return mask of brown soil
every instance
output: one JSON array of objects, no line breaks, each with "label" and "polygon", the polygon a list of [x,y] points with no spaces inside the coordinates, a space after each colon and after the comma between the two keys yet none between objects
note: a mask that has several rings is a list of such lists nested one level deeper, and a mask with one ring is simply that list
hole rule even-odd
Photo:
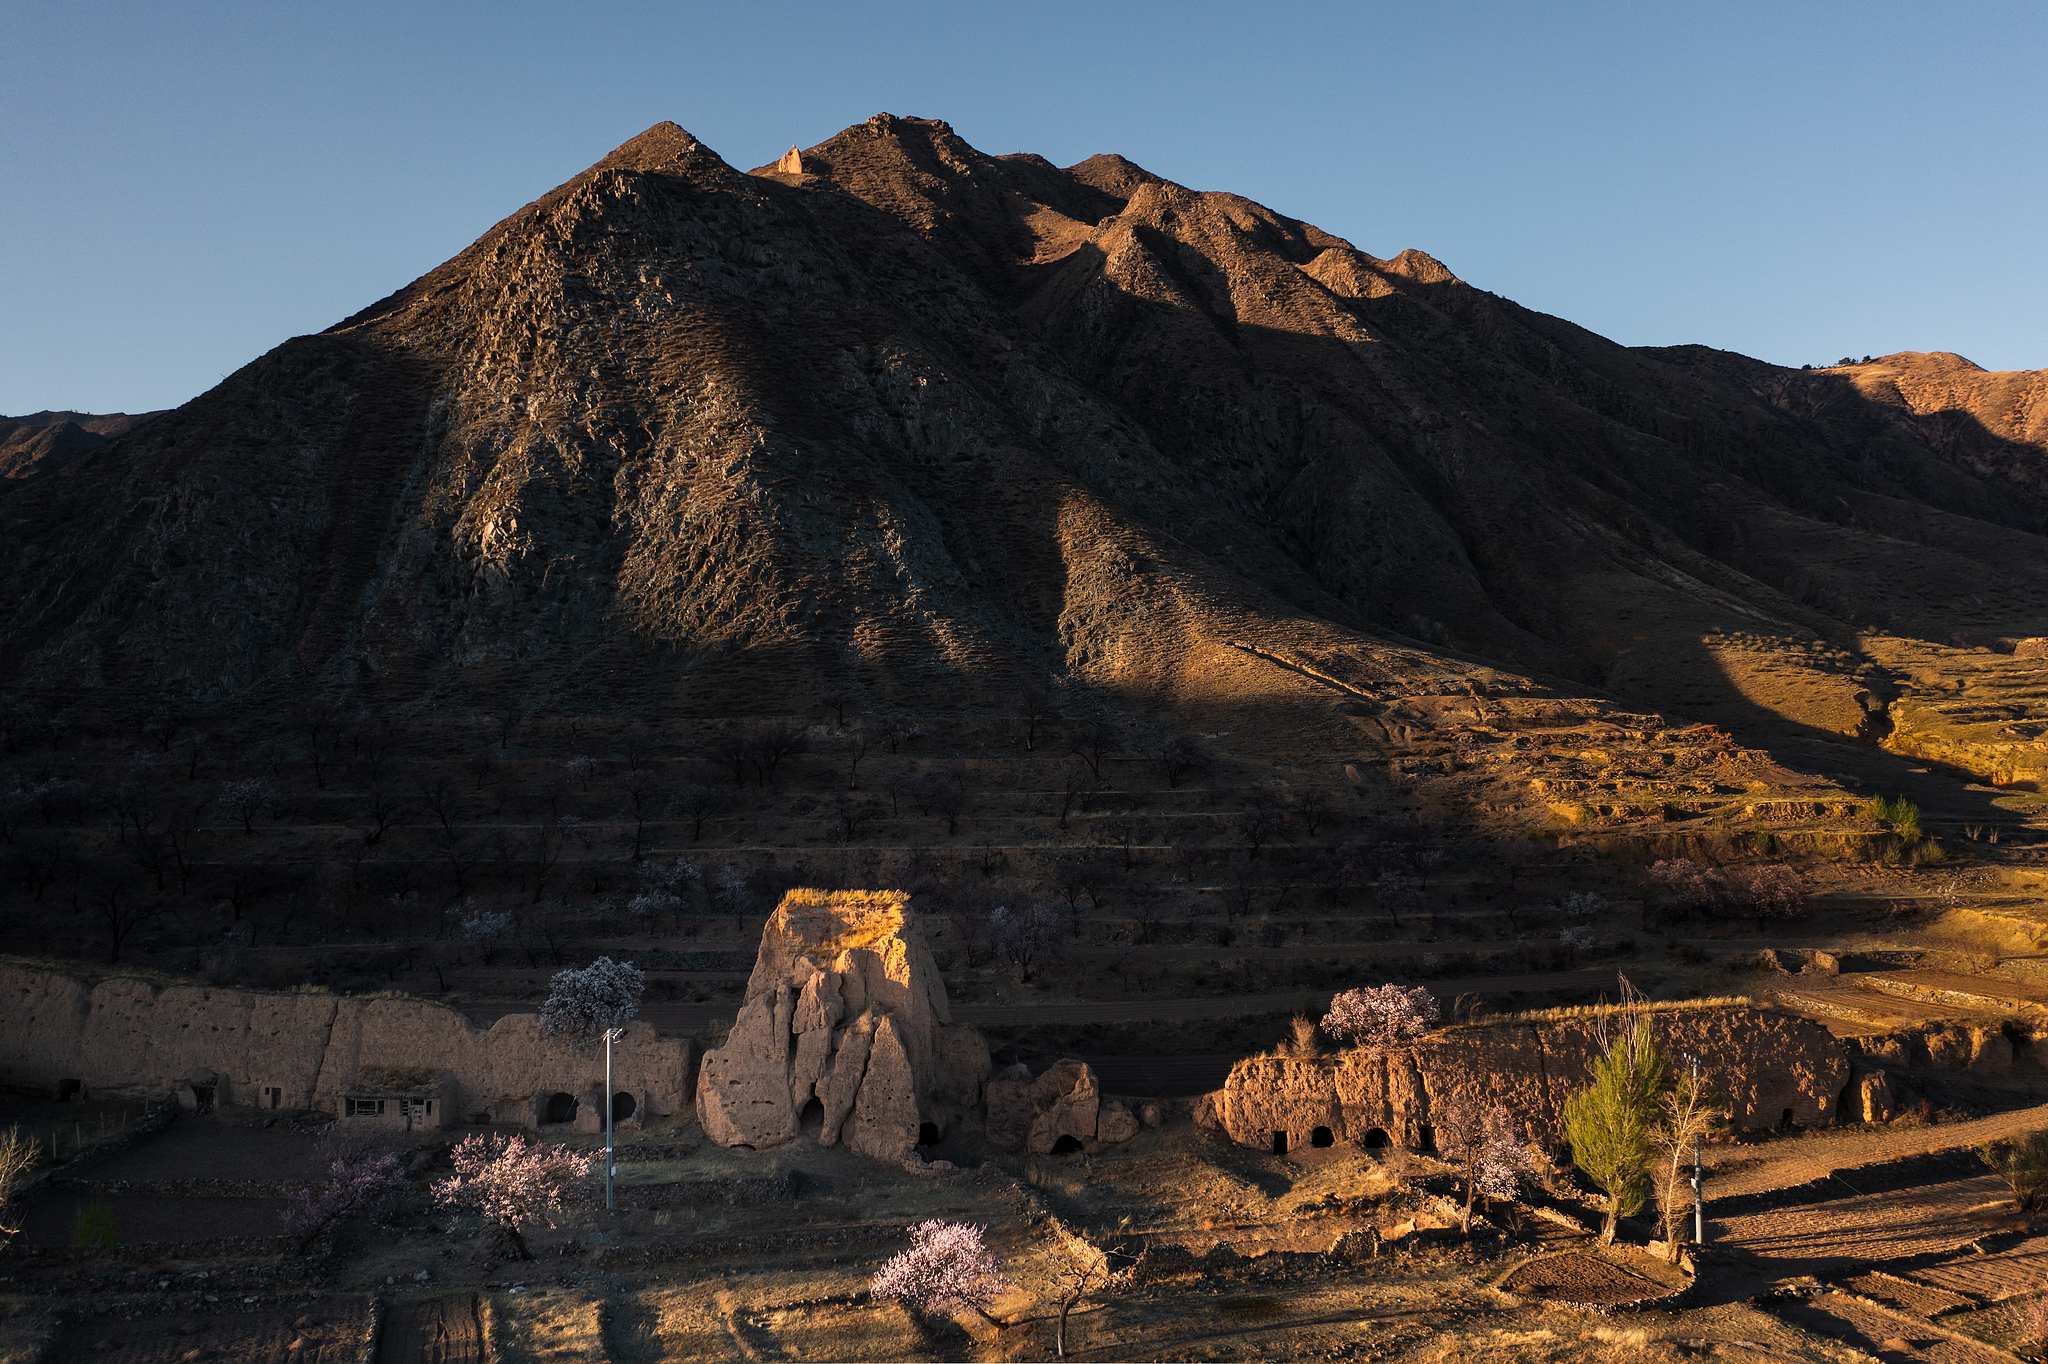
[{"label": "brown soil", "polygon": [[435,1364],[487,1364],[478,1298],[472,1293],[393,1302],[387,1309],[380,1329],[375,1364],[414,1364],[418,1361],[431,1361]]},{"label": "brown soil", "polygon": [[275,1364],[286,1359],[296,1364],[357,1364],[366,1349],[368,1329],[367,1299],[359,1295],[338,1295],[330,1299],[283,1307],[245,1307],[227,1304],[173,1316],[88,1317],[63,1331],[52,1359],[105,1361],[110,1364]]},{"label": "brown soil", "polygon": [[286,1205],[284,1198],[246,1197],[184,1197],[164,1195],[113,1194],[98,1195],[71,1191],[53,1191],[35,1195],[23,1208],[22,1244],[48,1248],[68,1247],[88,1205],[102,1198],[111,1208],[116,1236],[123,1245],[208,1241],[224,1237],[276,1238],[286,1232],[280,1217]]},{"label": "brown soil", "polygon": [[1595,1254],[1573,1251],[1539,1257],[1512,1272],[1499,1286],[1513,1294],[1587,1304],[1614,1305],[1667,1295],[1679,1285],[1661,1282]]}]

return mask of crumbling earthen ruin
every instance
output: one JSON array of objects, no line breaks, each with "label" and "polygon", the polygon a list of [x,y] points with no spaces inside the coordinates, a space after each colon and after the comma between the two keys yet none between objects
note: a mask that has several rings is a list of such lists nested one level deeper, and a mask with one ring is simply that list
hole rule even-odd
[{"label": "crumbling earthen ruin", "polygon": [[918,1143],[933,1140],[980,1105],[990,1066],[986,1045],[973,1028],[952,1026],[945,987],[903,893],[886,891],[829,892],[799,889],[788,892],[766,925],[741,1010],[724,1047],[705,1054],[696,1107],[707,1136],[727,1146],[768,1147],[789,1141],[812,1119],[820,1141],[890,1160],[914,1160]]},{"label": "crumbling earthen ruin", "polygon": [[[1224,1088],[1202,1098],[1196,1121],[1221,1128],[1239,1144],[1278,1151],[1339,1142],[1429,1150],[1434,1146],[1434,1110],[1451,1098],[1506,1105],[1537,1140],[1557,1147],[1561,1142],[1564,1101],[1591,1082],[1591,1069],[1619,1021],[1611,1017],[1569,1016],[1552,1020],[1448,1028],[1424,1037],[1411,1048],[1379,1056],[1357,1049],[1334,1055],[1253,1057],[1236,1063]],[[1888,1083],[1883,1071],[1858,1071],[1848,1048],[1819,1024],[1790,1014],[1748,1007],[1652,1010],[1648,1016],[1674,1066],[1697,1061],[1705,1080],[1727,1098],[1737,1128],[1803,1127],[1890,1117]]]},{"label": "crumbling earthen ruin", "polygon": [[1119,1100],[1103,1098],[1093,1070],[1084,1062],[1069,1057],[1058,1061],[1034,1079],[1026,1066],[1016,1064],[988,1083],[986,1133],[994,1146],[1045,1154],[1077,1149],[1093,1152],[1103,1145],[1123,1143],[1136,1135],[1142,1125],[1157,1126],[1161,1120],[1157,1104],[1141,1105],[1139,1115]]},{"label": "crumbling earthen ruin", "polygon": [[[383,1126],[440,1127],[475,1120],[540,1125],[594,1121],[602,1096],[603,1056],[587,1044],[542,1035],[537,1014],[510,1014],[483,1030],[447,1006],[425,1000],[356,998],[317,993],[272,994],[203,986],[161,986],[137,977],[115,976],[92,983],[55,970],[0,964],[0,1083],[37,1089],[203,1106],[222,1103],[331,1112],[344,1120]],[[670,1114],[687,1104],[691,1052],[689,1039],[659,1037],[646,1023],[632,1023],[614,1049],[614,1112]]]}]

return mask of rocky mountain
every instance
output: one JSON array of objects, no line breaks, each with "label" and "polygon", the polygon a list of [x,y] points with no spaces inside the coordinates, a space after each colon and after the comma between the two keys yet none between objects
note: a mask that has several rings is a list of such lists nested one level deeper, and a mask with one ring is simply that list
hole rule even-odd
[{"label": "rocky mountain", "polygon": [[93,414],[64,411],[43,411],[23,417],[0,416],[0,478],[21,478],[37,472],[44,472],[76,454],[103,443],[107,439],[131,430],[160,413],[124,414]]},{"label": "rocky mountain", "polygon": [[1882,737],[1887,705],[1917,683],[1873,641],[1906,640],[1945,656],[2010,657],[2016,641],[2048,633],[2048,450],[2040,375],[1988,376],[1956,357],[1904,355],[1841,370],[1798,372],[1703,348],[1629,349],[1471,286],[1419,250],[1382,258],[1240,196],[1186,189],[1111,155],[1069,166],[976,151],[941,122],[880,115],[773,166],[742,174],[673,123],[656,126],[494,227],[454,260],[323,333],[286,342],[189,404],[0,491],[0,678],[25,690],[260,702],[313,689],[415,709],[664,707],[701,715],[776,711],[833,683],[876,703],[946,706],[1064,677],[1133,703],[1202,707],[1310,675],[1364,719],[1414,695],[1539,694],[1831,736]]}]

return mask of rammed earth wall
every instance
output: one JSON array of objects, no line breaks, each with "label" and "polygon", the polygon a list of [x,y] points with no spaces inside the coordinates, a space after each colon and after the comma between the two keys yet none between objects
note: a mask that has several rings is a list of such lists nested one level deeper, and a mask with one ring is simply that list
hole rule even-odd
[{"label": "rammed earth wall", "polygon": [[[458,1086],[458,1114],[488,1112],[493,1120],[536,1124],[550,1095],[559,1092],[582,1098],[603,1081],[602,1049],[542,1036],[535,1014],[509,1014],[484,1030],[444,1004],[408,999],[359,999],[319,994],[270,994],[203,986],[166,986],[119,975],[92,984],[51,969],[0,963],[0,1084],[54,1091],[61,1080],[80,1080],[88,1095],[159,1100],[194,1078],[212,1075],[218,1101],[257,1104],[266,1086],[282,1090],[280,1107],[339,1111],[342,1094],[360,1087],[363,1075],[381,1071],[447,1074]],[[614,1054],[615,1087],[659,1115],[686,1106],[691,1054],[689,1039],[660,1037],[646,1023],[631,1023]]]},{"label": "rammed earth wall", "polygon": [[[1196,1120],[1223,1129],[1240,1144],[1272,1149],[1276,1133],[1285,1133],[1289,1149],[1309,1145],[1320,1127],[1334,1140],[1364,1143],[1371,1139],[1421,1149],[1429,1145],[1434,1112],[1452,1098],[1503,1104],[1544,1143],[1562,1144],[1562,1107],[1571,1094],[1589,1084],[1592,1065],[1605,1047],[1597,1018],[1546,1022],[1448,1029],[1425,1037],[1411,1049],[1379,1058],[1356,1051],[1311,1058],[1259,1057],[1237,1062],[1224,1088],[1202,1099]],[[1787,1120],[1800,1127],[1834,1124],[1847,1093],[1851,1120],[1859,1118],[1850,1051],[1821,1025],[1797,1016],[1752,1008],[1658,1011],[1649,1016],[1674,1067],[1696,1057],[1709,1084],[1728,1097],[1737,1128],[1768,1129]]]}]

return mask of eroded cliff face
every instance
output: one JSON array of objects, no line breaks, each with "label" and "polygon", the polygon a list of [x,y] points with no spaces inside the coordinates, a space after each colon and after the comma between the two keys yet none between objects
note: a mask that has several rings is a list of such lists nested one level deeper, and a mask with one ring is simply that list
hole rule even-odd
[{"label": "eroded cliff face", "polygon": [[[1312,1058],[1256,1057],[1237,1063],[1223,1090],[1205,1097],[1197,1117],[1222,1128],[1238,1143],[1270,1149],[1281,1132],[1290,1146],[1307,1145],[1320,1127],[1340,1141],[1425,1148],[1434,1113],[1451,1099],[1505,1104],[1540,1143],[1563,1143],[1562,1108],[1570,1095],[1590,1083],[1592,1066],[1605,1047],[1596,1019],[1569,1019],[1551,1022],[1451,1029],[1426,1037],[1410,1050],[1379,1057],[1356,1051]],[[1846,1092],[1853,1110],[1862,1102],[1851,1090],[1852,1064],[1848,1050],[1819,1024],[1796,1016],[1751,1008],[1671,1010],[1651,1014],[1660,1042],[1675,1066],[1696,1058],[1709,1085],[1728,1097],[1737,1128],[1767,1129],[1787,1120],[1802,1127],[1835,1123]]]},{"label": "eroded cliff face", "polygon": [[[444,1072],[458,1085],[458,1114],[489,1113],[491,1120],[537,1123],[551,1094],[582,1095],[604,1077],[601,1051],[541,1035],[536,1014],[506,1015],[485,1031],[446,1006],[421,1000],[352,998],[317,994],[269,994],[201,986],[161,986],[129,976],[89,983],[53,970],[0,964],[0,1076],[7,1084],[53,1088],[62,1080],[79,1080],[88,1093],[159,1100],[196,1075],[212,1075],[221,1101],[255,1103],[266,1086],[280,1090],[280,1106],[339,1112],[341,1097],[368,1071]],[[658,1114],[672,1113],[687,1102],[691,1042],[658,1036],[647,1023],[632,1023],[614,1052],[614,1086]]]},{"label": "eroded cliff face", "polygon": [[746,997],[725,1046],[706,1054],[697,1095],[698,1115],[708,1136],[724,1145],[762,1148],[795,1138],[815,1103],[819,1140],[883,1159],[911,1161],[924,1124],[942,1132],[979,1105],[991,1068],[985,1044],[974,1029],[953,1026],[944,986],[903,892],[834,892],[790,890],[767,923]]}]

